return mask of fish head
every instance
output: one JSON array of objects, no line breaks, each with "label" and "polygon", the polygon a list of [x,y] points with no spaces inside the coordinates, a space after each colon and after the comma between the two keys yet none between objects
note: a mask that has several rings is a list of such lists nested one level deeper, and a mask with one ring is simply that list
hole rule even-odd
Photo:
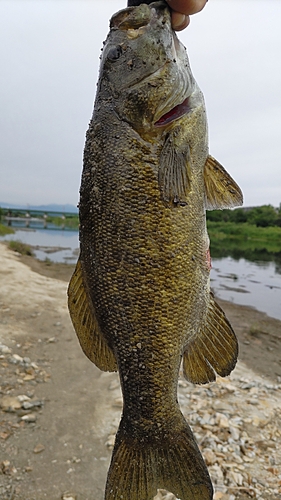
[{"label": "fish head", "polygon": [[170,11],[165,1],[158,1],[149,5],[143,4],[136,7],[130,7],[116,13],[112,18],[110,24],[110,31],[104,46],[101,61],[99,87],[100,93],[112,106],[119,119],[128,123],[145,139],[153,141],[156,135],[186,114],[205,104],[202,95],[193,77],[185,47],[181,44],[171,26],[171,20]]}]

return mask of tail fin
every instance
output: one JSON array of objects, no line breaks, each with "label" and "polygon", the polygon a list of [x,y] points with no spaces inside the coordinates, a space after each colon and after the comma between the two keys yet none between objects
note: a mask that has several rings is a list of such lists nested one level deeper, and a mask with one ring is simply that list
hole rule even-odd
[{"label": "tail fin", "polygon": [[143,431],[143,435],[133,436],[132,432],[128,433],[124,417],[123,417],[117,434],[106,486],[105,500],[152,500],[157,493],[157,489],[165,489],[172,493],[181,500],[211,500],[213,496],[213,489],[206,466],[196,443],[191,430],[180,413],[180,427],[177,421],[175,426],[170,426],[169,431],[156,429],[155,433]]}]

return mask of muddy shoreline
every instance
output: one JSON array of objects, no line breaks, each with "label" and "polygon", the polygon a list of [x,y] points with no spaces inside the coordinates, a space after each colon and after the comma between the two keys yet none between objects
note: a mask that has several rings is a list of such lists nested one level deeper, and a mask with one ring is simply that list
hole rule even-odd
[{"label": "muddy shoreline", "polygon": [[[69,317],[66,298],[67,284],[75,266],[40,262],[31,257],[24,257],[8,249],[6,245],[0,245],[0,500],[103,500],[105,483],[113,444],[122,409],[121,391],[117,374],[101,372],[83,355]],[[220,302],[236,332],[240,346],[239,364],[229,377],[205,386],[193,386],[181,378],[179,382],[178,397],[183,413],[191,426],[207,463],[215,489],[214,500],[248,500],[254,498],[261,500],[279,500],[281,493],[281,452],[280,448],[281,410],[281,365],[280,346],[281,322],[251,308]]]}]

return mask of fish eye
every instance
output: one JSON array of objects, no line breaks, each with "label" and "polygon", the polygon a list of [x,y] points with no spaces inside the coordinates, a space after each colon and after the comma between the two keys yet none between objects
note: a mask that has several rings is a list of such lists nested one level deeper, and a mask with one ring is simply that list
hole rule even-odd
[{"label": "fish eye", "polygon": [[122,55],[122,47],[119,45],[118,45],[110,48],[107,54],[107,57],[109,60],[114,62],[115,61]]}]

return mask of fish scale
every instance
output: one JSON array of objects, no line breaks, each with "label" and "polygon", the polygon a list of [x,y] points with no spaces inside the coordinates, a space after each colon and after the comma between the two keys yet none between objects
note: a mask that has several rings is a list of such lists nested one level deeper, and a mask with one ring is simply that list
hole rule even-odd
[{"label": "fish scale", "polygon": [[167,489],[183,500],[211,500],[212,487],[208,472],[191,431],[180,410],[177,400],[177,381],[182,358],[184,375],[190,382],[203,383],[215,380],[216,373],[224,377],[234,368],[237,357],[237,342],[234,332],[210,291],[209,241],[206,228],[205,208],[221,208],[242,204],[242,195],[238,186],[223,168],[208,152],[207,122],[203,96],[192,75],[186,52],[171,28],[170,13],[164,1],[125,9],[111,17],[111,28],[102,53],[99,82],[93,116],[87,133],[79,205],[80,227],[80,255],[68,290],[70,314],[83,351],[101,370],[119,371],[124,403],[122,416],[116,439],[106,485],[105,500],[152,500],[158,488]]}]

